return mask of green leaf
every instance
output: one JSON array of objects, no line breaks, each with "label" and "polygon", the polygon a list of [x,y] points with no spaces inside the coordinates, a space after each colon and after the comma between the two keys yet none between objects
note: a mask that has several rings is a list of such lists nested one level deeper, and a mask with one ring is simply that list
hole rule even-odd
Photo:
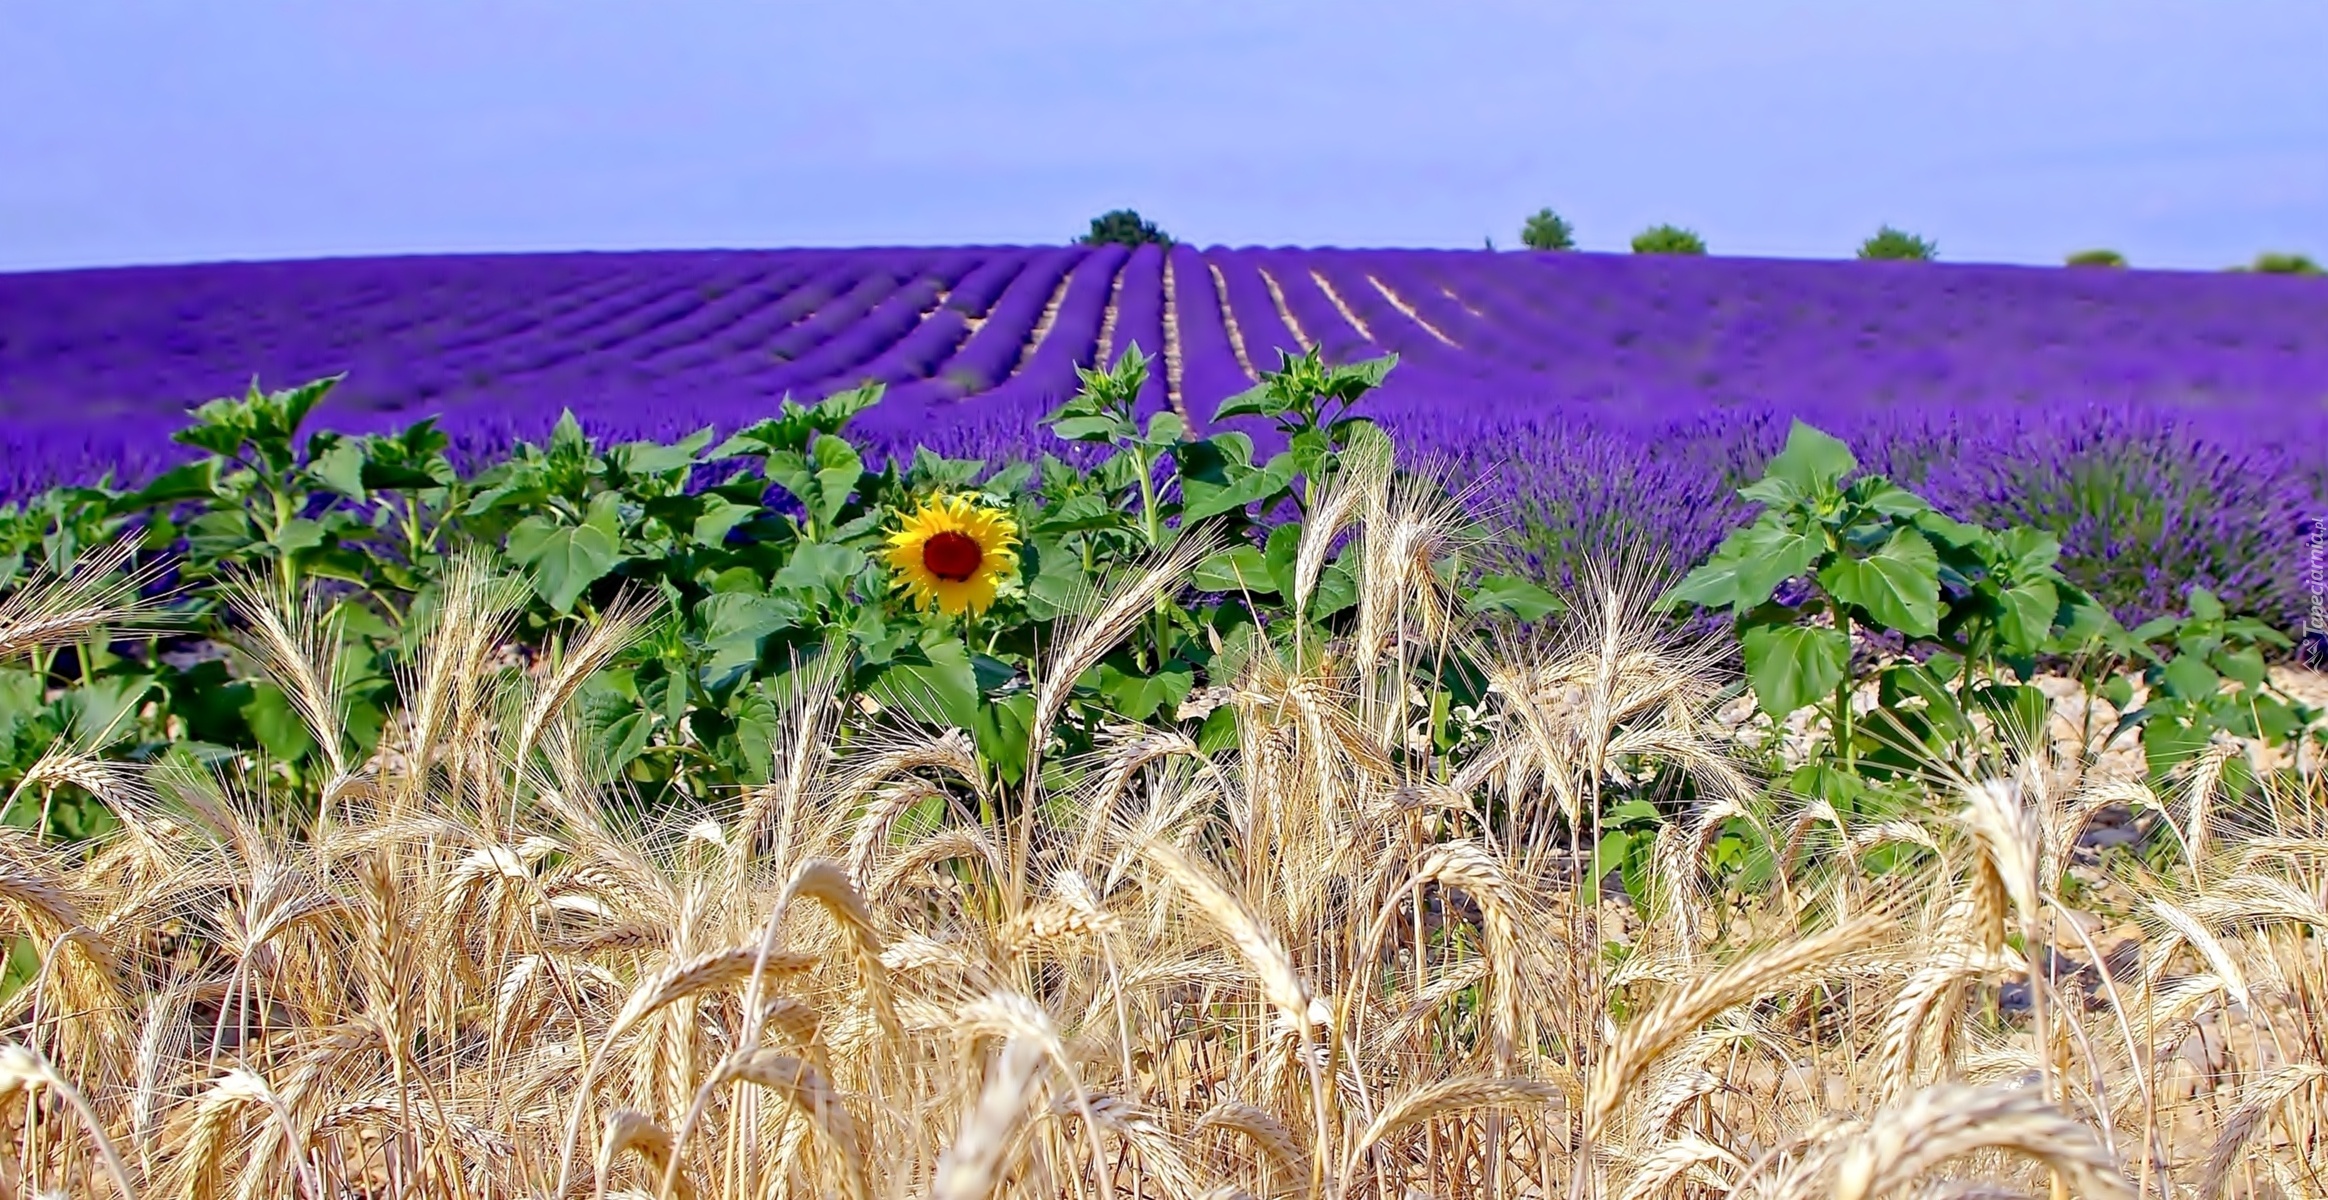
[{"label": "green leaf", "polygon": [[339,440],[310,463],[310,470],[336,493],[361,501],[369,498],[364,476],[368,458],[363,446],[355,440]]},{"label": "green leaf", "polygon": [[2210,740],[2209,731],[2173,716],[2158,716],[2143,723],[2141,737],[2147,767],[2154,783],[2162,783],[2168,774],[2206,749]]},{"label": "green leaf", "polygon": [[1093,669],[1089,681],[1108,701],[1113,714],[1135,722],[1147,721],[1160,710],[1170,713],[1185,699],[1193,686],[1194,678],[1191,667],[1175,660],[1153,675],[1144,675],[1124,670],[1111,663],[1103,663]]},{"label": "green leaf", "polygon": [[692,616],[701,628],[703,663],[698,677],[706,689],[718,692],[759,662],[767,637],[794,627],[802,616],[799,604],[790,599],[743,592],[730,592],[709,595],[695,605]]},{"label": "green leaf", "polygon": [[1738,605],[1740,597],[1738,575],[1748,562],[1740,547],[1747,531],[1741,530],[1728,535],[1710,559],[1691,571],[1660,602],[1661,607],[1669,608],[1682,605],[1692,605],[1715,609],[1730,608]]},{"label": "green leaf", "polygon": [[2033,739],[2041,739],[2051,718],[2052,702],[2041,690],[2032,686],[1989,683],[1978,686],[1970,693],[1974,705],[1990,714],[2012,744],[2038,744]]},{"label": "green leaf", "polygon": [[790,560],[776,573],[771,582],[771,588],[840,594],[851,579],[867,565],[867,555],[853,548],[836,544],[810,542],[794,547]]},{"label": "green leaf", "polygon": [[1297,565],[1303,530],[1299,524],[1287,523],[1270,530],[1264,544],[1263,553],[1269,580],[1269,589],[1290,600],[1297,584]]},{"label": "green leaf", "polygon": [[922,645],[903,648],[877,677],[869,692],[878,703],[923,719],[937,721],[968,729],[977,723],[981,706],[975,667],[967,648],[957,639],[947,638]]},{"label": "green leaf", "polygon": [[1322,474],[1333,449],[1331,441],[1324,431],[1312,428],[1299,430],[1289,438],[1287,453],[1299,473],[1313,479]]},{"label": "green leaf", "polygon": [[2187,605],[2192,616],[2203,621],[2219,621],[2225,618],[2225,609],[2219,599],[2208,589],[2201,587],[2193,587],[2189,593]]},{"label": "green leaf", "polygon": [[1045,510],[1034,526],[1036,531],[1046,533],[1061,533],[1117,527],[1125,523],[1125,513],[1110,503],[1107,497],[1096,494],[1084,494],[1071,497]]},{"label": "green leaf", "polygon": [[1920,497],[1880,476],[1869,476],[1856,481],[1846,492],[1847,499],[1884,517],[1912,517],[1930,510],[1930,505]]},{"label": "green leaf", "polygon": [[1830,627],[1777,625],[1748,628],[1741,640],[1749,678],[1762,711],[1778,719],[1831,696],[1842,681],[1850,653],[1850,642],[1840,631]]},{"label": "green leaf", "polygon": [[716,500],[692,522],[691,539],[703,547],[718,547],[724,544],[730,532],[744,522],[752,519],[763,511],[759,506],[722,500]]},{"label": "green leaf", "polygon": [[1246,544],[1239,544],[1213,554],[1201,562],[1194,572],[1193,584],[1199,591],[1237,595],[1249,593],[1272,594],[1278,589],[1262,549]]},{"label": "green leaf", "polygon": [[1819,539],[1807,533],[1797,532],[1775,521],[1765,521],[1748,528],[1739,545],[1735,581],[1735,608],[1750,609],[1766,602],[1782,582],[1806,573],[1826,549]]},{"label": "green leaf", "polygon": [[991,700],[981,706],[969,728],[980,752],[1006,782],[1020,781],[1026,772],[1035,695],[1027,690]]},{"label": "green leaf", "polygon": [[44,681],[37,672],[15,669],[0,669],[0,744],[4,744],[24,722],[35,717],[45,708]]},{"label": "green leaf", "polygon": [[1959,521],[1935,510],[1927,510],[1913,516],[1912,523],[1943,546],[1955,549],[1964,549],[1976,546],[1988,538],[1987,532],[1977,526]]},{"label": "green leaf", "polygon": [[1635,851],[1636,834],[1622,829],[1610,828],[1604,830],[1594,849],[1594,878],[1605,879],[1609,873],[1623,870],[1626,865],[1638,857]]},{"label": "green leaf", "polygon": [[1806,496],[1814,496],[1835,490],[1840,480],[1857,467],[1857,461],[1845,443],[1796,419],[1792,424],[1785,447],[1768,465],[1764,475],[1785,480]]},{"label": "green leaf", "polygon": [[135,492],[117,499],[110,508],[117,514],[166,507],[190,500],[215,499],[219,487],[217,458],[206,458],[171,469]]},{"label": "green leaf", "polygon": [[2267,679],[2266,665],[2262,653],[2253,647],[2245,647],[2237,650],[2225,649],[2216,651],[2211,657],[2213,664],[2225,675],[2239,682],[2250,691],[2264,687]]},{"label": "green leaf", "polygon": [[1766,476],[1739,489],[1737,494],[1743,499],[1775,509],[1791,509],[1803,505],[1808,499],[1792,481],[1772,476]]},{"label": "green leaf", "polygon": [[1289,454],[1279,454],[1261,469],[1248,468],[1227,474],[1220,483],[1189,472],[1190,462],[1182,463],[1183,522],[1190,523],[1244,509],[1249,505],[1276,497],[1287,489],[1298,472]]},{"label": "green leaf", "polygon": [[819,435],[811,445],[810,458],[816,469],[817,493],[812,510],[820,526],[832,523],[847,504],[864,473],[864,465],[860,453],[845,439],[830,433]]},{"label": "green leaf", "polygon": [[2213,696],[2220,690],[2220,677],[2197,654],[2181,654],[2172,659],[2165,667],[2162,678],[2166,692],[2177,699],[2190,700],[2203,700]]},{"label": "green leaf", "polygon": [[1999,549],[2016,580],[2034,581],[2055,565],[2061,554],[2060,540],[2052,533],[2028,527],[2017,527],[2003,531],[1998,538]]},{"label": "green leaf", "polygon": [[1129,424],[1112,415],[1066,416],[1051,423],[1055,436],[1072,441],[1105,442],[1120,438],[1129,439],[1135,431]]},{"label": "green leaf", "polygon": [[145,675],[100,676],[72,689],[63,698],[76,733],[88,739],[104,738],[104,745],[130,735],[134,730],[135,711],[155,684],[155,678]]},{"label": "green leaf", "polygon": [[1858,607],[1882,627],[1923,639],[1937,634],[1939,616],[1938,556],[1926,538],[1909,529],[1897,530],[1878,553],[1864,558],[1838,557],[1819,573],[1820,584],[1834,599]]},{"label": "green leaf", "polygon": [[1176,445],[1187,435],[1187,423],[1177,412],[1161,411],[1150,417],[1146,433],[1141,440],[1146,445],[1159,448]]},{"label": "green leaf", "polygon": [[2058,590],[2050,580],[2039,579],[2006,589],[1998,598],[2003,609],[1997,624],[1998,635],[2006,648],[2019,653],[2035,653],[2045,647],[2060,605]]},{"label": "green leaf", "polygon": [[1322,620],[1356,604],[1359,594],[1355,572],[1347,562],[1338,561],[1320,572],[1317,586],[1306,607],[1307,616],[1312,620]]},{"label": "green leaf", "polygon": [[296,762],[317,748],[314,739],[283,691],[271,682],[259,679],[252,683],[250,700],[242,707],[242,714],[261,748],[276,761],[286,763]]},{"label": "green leaf", "polygon": [[1206,754],[1218,754],[1237,747],[1239,740],[1236,706],[1224,703],[1205,717],[1196,738],[1199,751]]},{"label": "green leaf", "polygon": [[1267,384],[1260,384],[1224,399],[1213,414],[1212,421],[1216,423],[1242,416],[1274,416],[1284,410]]},{"label": "green leaf", "polygon": [[1506,612],[1523,621],[1535,621],[1566,608],[1558,596],[1535,582],[1516,576],[1501,574],[1485,576],[1466,598],[1473,613]]},{"label": "green leaf", "polygon": [[301,517],[295,517],[287,521],[271,542],[282,555],[288,557],[321,545],[325,539],[325,527],[317,521]]},{"label": "green leaf", "polygon": [[1084,584],[1079,558],[1055,542],[1032,541],[1019,546],[1021,578],[1025,580],[1025,601],[1028,615],[1036,621],[1052,620],[1068,611],[1078,598]]},{"label": "green leaf", "polygon": [[676,444],[665,444],[648,441],[627,443],[611,448],[607,455],[609,463],[624,474],[636,476],[664,475],[688,469],[696,462],[698,453],[709,442],[712,430],[707,428]]},{"label": "green leaf", "polygon": [[782,732],[783,714],[767,696],[757,689],[740,691],[730,702],[726,713],[733,724],[734,753],[742,758],[738,774],[742,781],[751,785],[765,784],[772,778],[776,743]]},{"label": "green leaf", "polygon": [[559,526],[537,515],[521,521],[508,536],[508,552],[515,563],[532,568],[535,591],[560,615],[568,614],[583,592],[614,569],[620,559],[617,537],[599,525]]}]

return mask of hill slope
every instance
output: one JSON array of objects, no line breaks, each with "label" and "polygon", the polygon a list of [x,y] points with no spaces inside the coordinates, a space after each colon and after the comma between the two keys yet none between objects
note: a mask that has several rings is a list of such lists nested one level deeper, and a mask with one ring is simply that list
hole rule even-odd
[{"label": "hill slope", "polygon": [[[184,407],[216,395],[348,371],[323,420],[345,430],[379,429],[430,414],[475,449],[542,434],[563,407],[606,437],[667,437],[756,418],[785,392],[804,399],[874,378],[891,390],[861,426],[867,442],[991,455],[1037,451],[1036,419],[1074,387],[1074,370],[1138,344],[1164,365],[1145,402],[1203,418],[1284,352],[1319,346],[1331,360],[1397,352],[1403,361],[1373,406],[1414,451],[1476,476],[1579,552],[1617,537],[1650,537],[1681,558],[1700,553],[1738,509],[1726,487],[1773,449],[1791,417],[1812,419],[1959,508],[2030,506],[2097,554],[2230,556],[2197,576],[2295,603],[2297,527],[2328,490],[2328,281],[2246,275],[1564,254],[1108,246],[626,253],[315,260],[0,275],[0,420],[11,446],[0,488],[12,495],[111,469],[135,478],[175,457],[167,437]],[[2094,506],[2097,486],[2133,507]]]}]

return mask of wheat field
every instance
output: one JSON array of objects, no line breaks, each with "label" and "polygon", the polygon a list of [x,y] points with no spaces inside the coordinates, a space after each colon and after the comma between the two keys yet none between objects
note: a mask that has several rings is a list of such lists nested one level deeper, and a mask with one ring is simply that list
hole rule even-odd
[{"label": "wheat field", "polygon": [[[839,697],[832,671],[805,663],[767,787],[641,818],[591,757],[570,700],[654,615],[626,605],[535,671],[503,665],[518,593],[472,564],[458,568],[383,749],[358,762],[339,723],[333,633],[304,599],[255,585],[242,596],[250,660],[286,688],[334,772],[317,797],[271,796],[267,774],[132,768],[59,747],[25,785],[30,798],[66,784],[101,796],[122,824],[95,846],[65,847],[0,830],[0,934],[30,940],[40,967],[0,1015],[0,1200],[40,1197],[1127,1197],[2281,1197],[2328,1196],[2328,804],[2317,777],[2241,807],[2218,802],[2223,749],[2158,796],[2131,782],[2079,783],[2036,751],[1984,767],[1931,763],[1929,815],[1862,826],[1828,807],[1773,794],[1714,711],[1722,700],[1719,652],[1659,633],[1651,576],[1612,569],[1578,590],[1566,628],[1526,635],[1471,626],[1434,566],[1459,538],[1450,513],[1380,478],[1349,480],[1304,536],[1304,579],[1341,534],[1362,538],[1363,590],[1352,634],[1329,642],[1268,634],[1222,648],[1224,686],[1191,699],[1237,710],[1238,744],[1209,755],[1179,731],[1123,726],[1027,788],[997,787],[963,734]],[[1075,679],[1190,575],[1199,539],[1097,592],[1035,677],[1038,755]],[[2177,845],[2162,867],[2114,858],[2106,882],[2139,931],[2105,953],[2085,895],[2063,890],[2085,820],[2128,802],[2163,810]],[[1647,896],[1609,896],[1588,863],[1597,812],[1686,779],[1696,807],[1658,833]],[[133,619],[130,594],[73,580],[0,611],[0,650]],[[1422,679],[1458,647],[1494,664],[1492,702],[1455,756],[1432,755]],[[1767,888],[1715,888],[1707,853],[1724,829],[1748,828],[1779,864]],[[1862,858],[1890,846],[1915,866],[1874,873]]]}]

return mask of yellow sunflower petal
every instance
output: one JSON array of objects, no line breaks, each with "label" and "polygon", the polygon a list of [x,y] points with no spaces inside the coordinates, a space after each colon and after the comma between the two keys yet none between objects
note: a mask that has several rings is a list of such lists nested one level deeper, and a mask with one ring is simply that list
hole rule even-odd
[{"label": "yellow sunflower petal", "polygon": [[[900,527],[886,537],[889,545],[885,558],[894,575],[894,587],[905,592],[919,610],[935,607],[946,614],[981,613],[992,605],[1000,581],[1017,569],[1017,525],[1006,513],[985,507],[966,494],[932,496],[911,513],[901,515]],[[969,574],[956,575],[948,567],[965,566]]]}]

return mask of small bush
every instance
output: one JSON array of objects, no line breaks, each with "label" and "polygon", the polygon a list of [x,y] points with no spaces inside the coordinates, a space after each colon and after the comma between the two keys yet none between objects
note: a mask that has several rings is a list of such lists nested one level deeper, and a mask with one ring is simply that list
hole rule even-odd
[{"label": "small bush", "polygon": [[2075,267],[2127,268],[2128,262],[2124,255],[2114,250],[2099,248],[2074,252],[2066,257],[2066,265]]},{"label": "small bush", "polygon": [[1078,240],[1081,245],[1119,244],[1133,246],[1148,244],[1172,245],[1174,240],[1153,222],[1145,220],[1134,210],[1120,208],[1093,219],[1089,232]]},{"label": "small bush", "polygon": [[1665,254],[1704,255],[1707,251],[1703,239],[1694,231],[1670,224],[1661,224],[1645,230],[1631,240],[1631,250],[1637,254]]},{"label": "small bush", "polygon": [[1878,232],[1863,241],[1857,249],[1857,257],[1862,260],[1930,261],[1936,257],[1936,243],[1887,225],[1879,228]]},{"label": "small bush", "polygon": [[1544,251],[1566,251],[1575,249],[1574,230],[1572,224],[1549,208],[1544,208],[1527,218],[1520,235],[1522,243],[1530,249]]},{"label": "small bush", "polygon": [[2296,275],[2320,275],[2324,270],[2316,261],[2305,255],[2285,252],[2263,252],[2258,255],[2250,269],[2258,273]]}]

